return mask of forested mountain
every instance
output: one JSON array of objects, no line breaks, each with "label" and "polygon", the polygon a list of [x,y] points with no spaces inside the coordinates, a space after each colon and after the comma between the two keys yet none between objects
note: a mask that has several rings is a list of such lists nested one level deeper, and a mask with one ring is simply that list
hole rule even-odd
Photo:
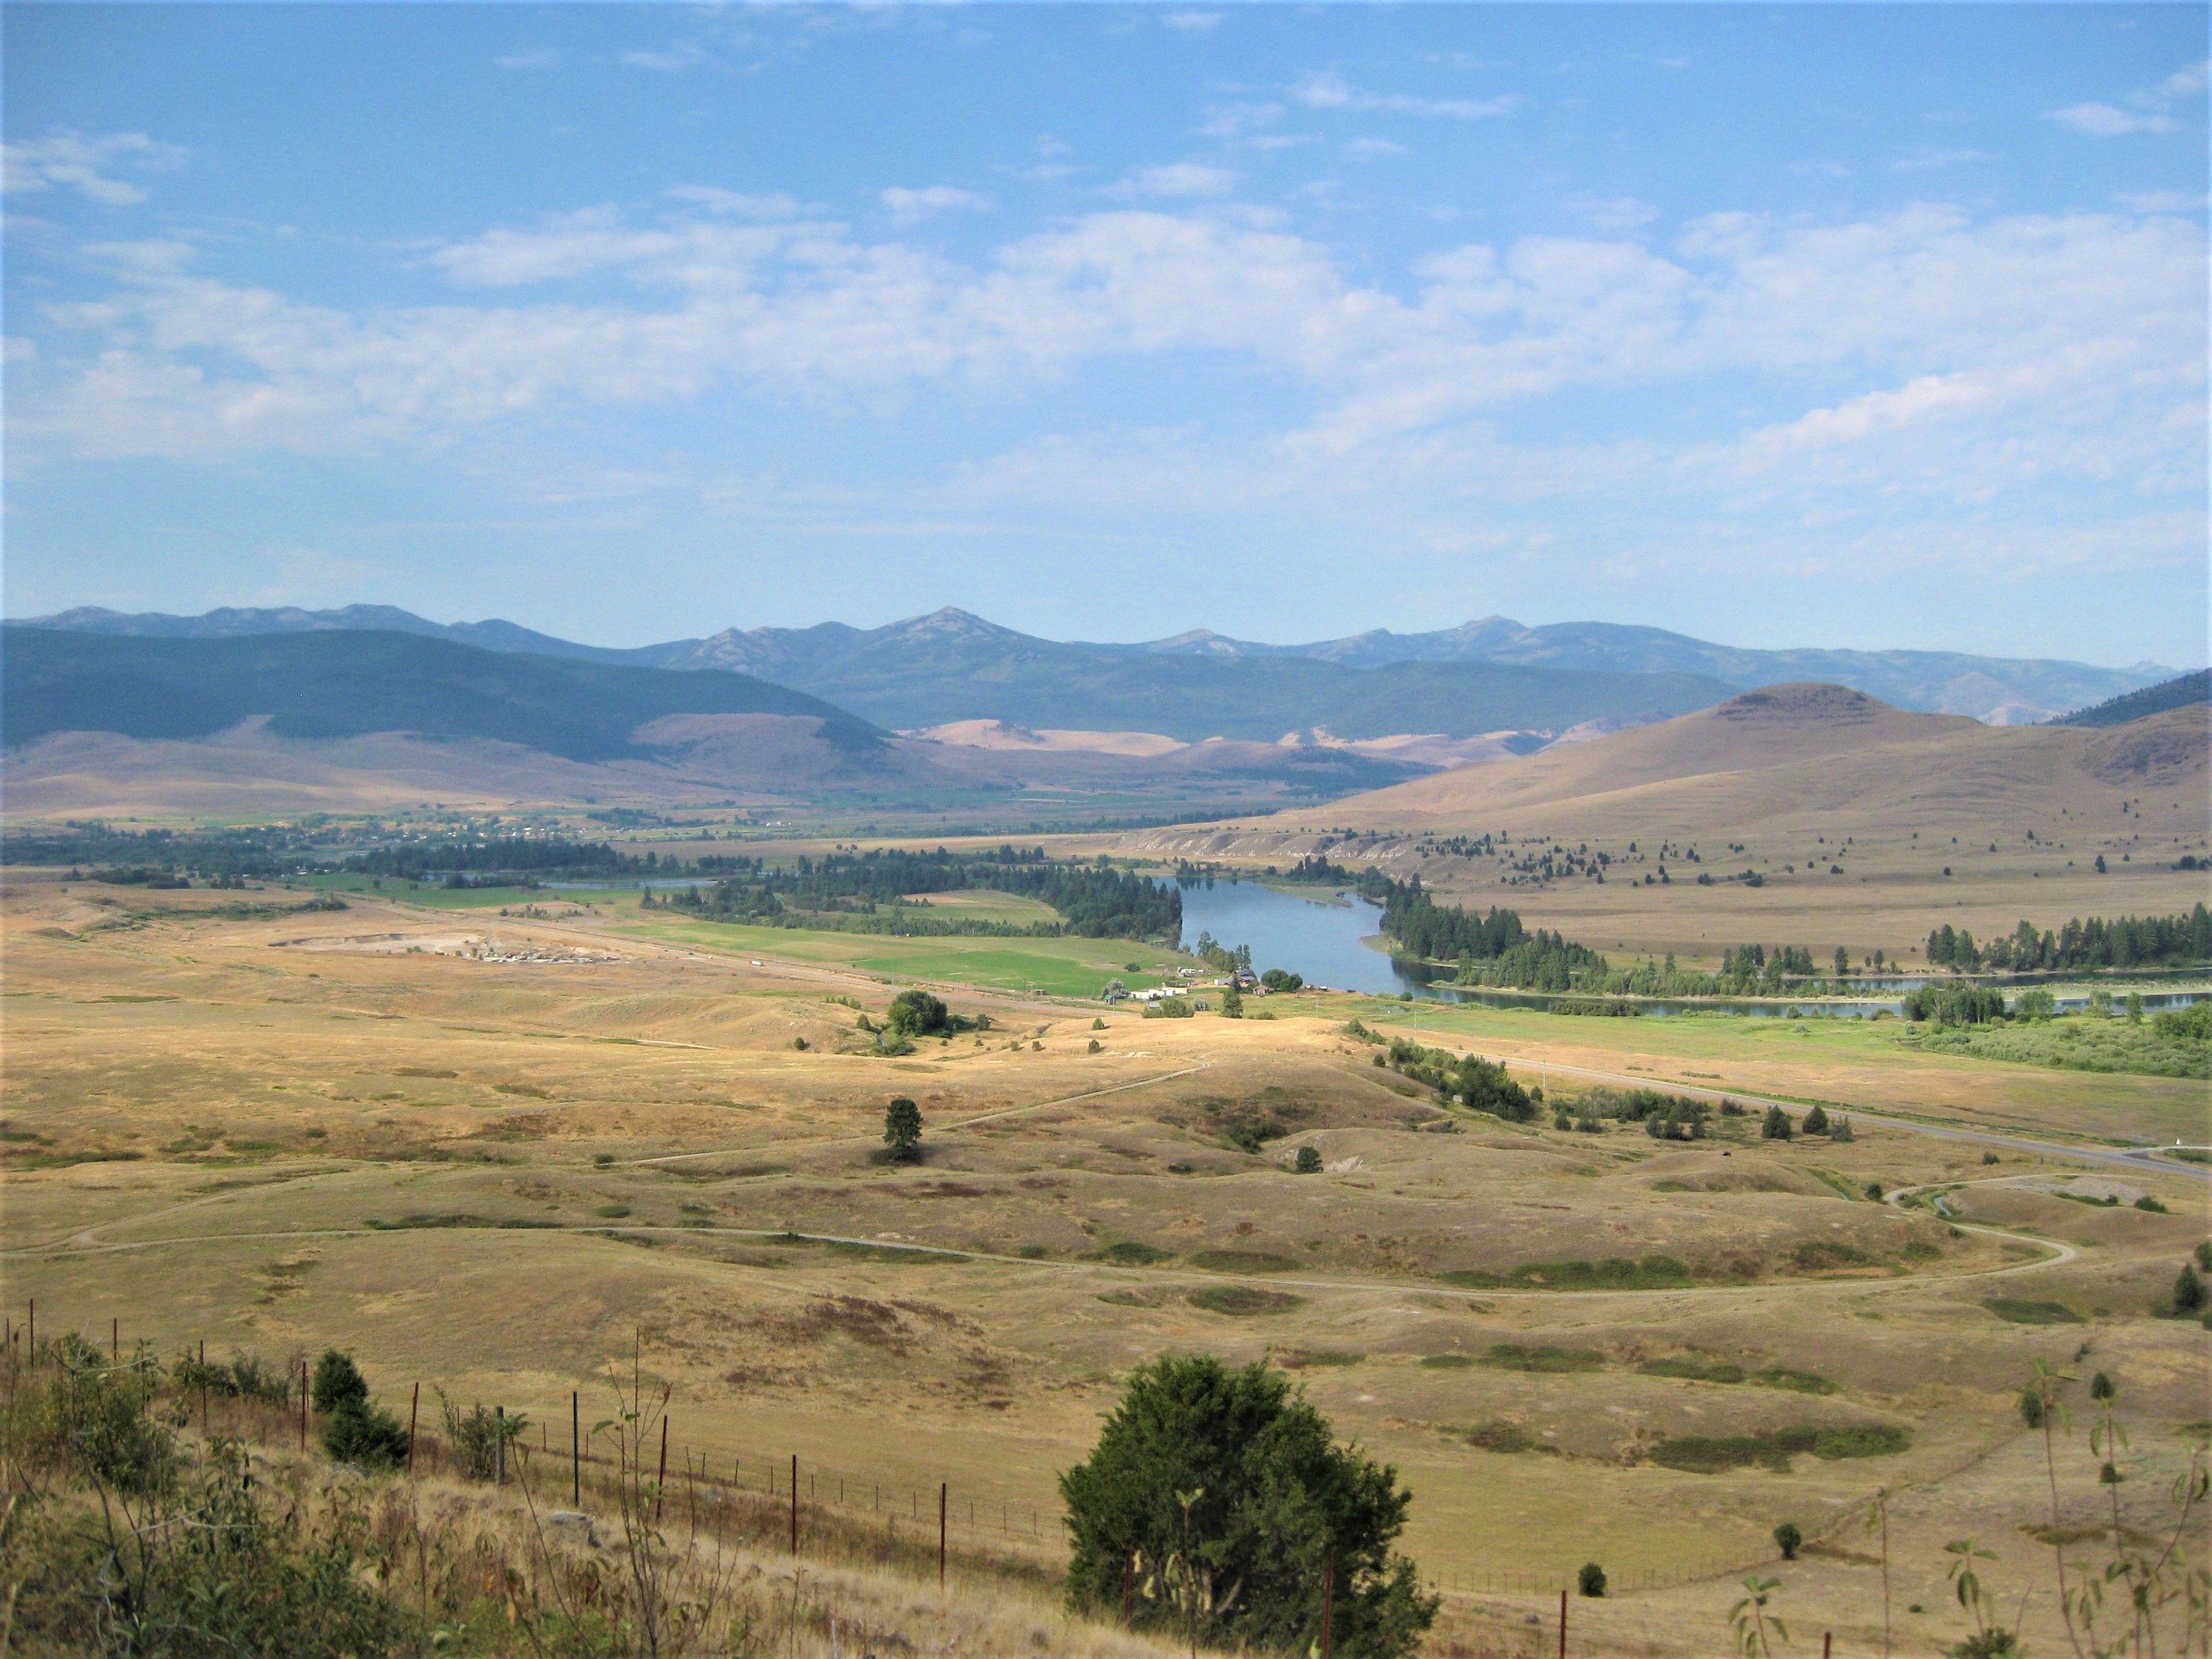
[{"label": "forested mountain", "polygon": [[2212,702],[2212,670],[2200,670],[2067,714],[2050,722],[2054,725],[2103,727],[2123,725],[2170,709]]},{"label": "forested mountain", "polygon": [[[82,609],[42,619],[44,626],[166,639],[367,628],[422,634],[489,648],[658,667],[727,669],[806,690],[902,730],[978,718],[1028,725],[1156,731],[1188,740],[1213,735],[1267,739],[1317,724],[1344,738],[1411,732],[1473,732],[1524,726],[1553,732],[1591,718],[1632,724],[1711,704],[1732,691],[1788,682],[1821,681],[1850,685],[1902,708],[2020,725],[2127,693],[2171,675],[2156,664],[2116,669],[2058,660],[1999,659],[1945,652],[1738,649],[1653,628],[1577,622],[1532,628],[1495,616],[1434,633],[1381,631],[1299,645],[1256,644],[1202,629],[1139,645],[1063,642],[1035,638],[952,608],[869,630],[833,622],[808,628],[738,629],[629,649],[575,644],[499,620],[440,625],[390,606],[352,606],[336,611],[224,609],[195,617]],[[1510,678],[1456,677],[1443,671],[1462,665],[1558,671],[1582,676],[1673,676],[1668,683],[1520,680],[1521,696],[1507,696]],[[1364,686],[1345,672],[1399,670],[1397,677]],[[1428,697],[1442,698],[1442,722],[1419,718]]]},{"label": "forested mountain", "polygon": [[121,637],[12,625],[4,629],[4,739],[10,750],[61,732],[106,732],[136,738],[190,739],[207,737],[260,715],[279,738],[324,740],[401,731],[440,739],[500,740],[573,761],[599,761],[644,756],[634,735],[641,726],[665,716],[739,714],[814,717],[822,739],[853,755],[881,748],[883,734],[863,720],[810,696],[732,672],[701,674],[488,650],[397,632],[338,630],[217,639]]}]

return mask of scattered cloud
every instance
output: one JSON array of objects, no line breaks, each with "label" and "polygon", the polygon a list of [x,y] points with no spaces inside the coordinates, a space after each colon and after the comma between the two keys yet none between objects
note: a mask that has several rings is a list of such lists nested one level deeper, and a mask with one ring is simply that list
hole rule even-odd
[{"label": "scattered cloud", "polygon": [[1528,101],[1518,94],[1508,94],[1487,100],[1431,99],[1400,94],[1379,94],[1355,88],[1332,70],[1310,75],[1288,88],[1288,95],[1297,103],[1314,109],[1384,112],[1468,119],[1500,117],[1512,112]]},{"label": "scattered cloud", "polygon": [[706,53],[697,44],[689,41],[677,41],[659,48],[631,50],[620,54],[619,61],[627,65],[664,73],[676,73],[689,70],[705,61]]},{"label": "scattered cloud", "polygon": [[1358,161],[1371,161],[1410,154],[1407,146],[1384,138],[1369,137],[1353,140],[1344,145],[1344,152],[1349,158]]},{"label": "scattered cloud", "polygon": [[1273,125],[1285,113],[1285,106],[1277,102],[1243,102],[1210,106],[1197,130],[1200,135],[1227,140],[1244,139],[1258,130]]},{"label": "scattered cloud", "polygon": [[9,195],[32,194],[58,187],[74,189],[90,201],[114,208],[144,202],[148,194],[142,187],[112,174],[126,167],[167,169],[181,166],[186,152],[137,132],[88,135],[74,129],[55,127],[41,137],[11,140],[0,146],[0,182]]},{"label": "scattered cloud", "polygon": [[1236,173],[1222,167],[1188,161],[1142,168],[1109,188],[1109,193],[1122,197],[1188,198],[1219,197],[1227,193],[1236,183]]},{"label": "scattered cloud", "polygon": [[2127,94],[2120,105],[2095,100],[2081,102],[2050,112],[2050,118],[2083,134],[2096,137],[2114,137],[2142,132],[2167,133],[2179,130],[2180,123],[2169,112],[2174,102],[2203,94],[2212,76],[2212,59],[2185,66],[2154,86]]},{"label": "scattered cloud", "polygon": [[1570,198],[1566,205],[1597,229],[1613,232],[1627,232],[1642,228],[1660,216],[1657,209],[1634,198],[1598,198],[1585,195]]},{"label": "scattered cloud", "polygon": [[882,204],[901,222],[915,222],[950,209],[986,210],[992,204],[988,198],[967,190],[946,185],[936,185],[916,189],[898,187],[885,188],[878,194]]},{"label": "scattered cloud", "polygon": [[1924,149],[1911,155],[1896,159],[1891,164],[1893,170],[1902,172],[1924,171],[1965,164],[1985,161],[1996,159],[1992,152],[1972,149]]},{"label": "scattered cloud", "polygon": [[2122,193],[2117,199],[2134,212],[2143,215],[2180,213],[2203,210],[2207,205],[2207,197],[2202,192],[2193,195],[2169,191]]},{"label": "scattered cloud", "polygon": [[2087,101],[2053,111],[2049,118],[2079,132],[2097,137],[2111,137],[2145,131],[2170,132],[2178,130],[2179,124],[2163,112],[2124,109],[2105,102]]}]

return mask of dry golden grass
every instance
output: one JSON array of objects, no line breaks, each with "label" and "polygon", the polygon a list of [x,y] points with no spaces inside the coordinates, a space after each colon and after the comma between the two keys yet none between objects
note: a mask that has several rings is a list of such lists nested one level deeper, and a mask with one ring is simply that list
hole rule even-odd
[{"label": "dry golden grass", "polygon": [[[847,971],[621,937],[589,921],[499,924],[559,961],[494,962],[406,949],[456,933],[453,916],[386,902],[234,920],[199,914],[235,896],[20,883],[5,891],[8,1124],[6,1150],[7,1304],[58,1323],[278,1355],[333,1342],[353,1347],[387,1400],[417,1378],[528,1413],[562,1444],[568,1398],[635,1340],[672,1395],[676,1447],[761,1477],[795,1450],[811,1479],[908,1504],[945,1480],[982,1545],[1052,1559],[1057,1472],[1082,1455],[1128,1368],[1169,1348],[1290,1363],[1337,1425],[1395,1463],[1416,1495],[1407,1546],[1453,1596],[1434,1651],[1482,1651],[1585,1559],[1601,1559],[1622,1584],[1673,1583],[1589,1610],[1655,1653],[1715,1652],[1734,1583],[1784,1518],[1819,1536],[1883,1485],[1911,1486],[1931,1518],[1905,1537],[1919,1572],[1961,1514],[1986,1538],[2037,1518],[2014,1394],[2034,1358],[2070,1364],[2081,1345],[2120,1381],[2142,1443],[2167,1457],[2176,1426],[2203,1418],[2203,1331],[2150,1313],[2203,1230],[2202,1185],[2179,1172],[2130,1177],[2166,1200],[2167,1216],[1977,1188],[1958,1201],[2011,1240],[1846,1196],[1864,1185],[2073,1174],[2068,1167],[1869,1127],[1851,1146],[1728,1139],[1691,1148],[1446,1119],[1322,1015],[1161,1022],[992,993],[955,997],[996,1028],[895,1060],[854,1051],[853,1000],[879,1014],[894,987]],[[1641,1455],[1666,1437],[1818,1425],[1906,1428],[1904,1453],[1700,1476]],[[1442,1274],[1662,1253],[1697,1267],[1698,1287],[1632,1295],[1462,1290]],[[1808,1605],[1864,1621],[1867,1569],[1838,1559],[1790,1578]],[[882,1103],[898,1091],[922,1103],[930,1156],[915,1169],[879,1161]],[[1681,1357],[1820,1379],[1829,1393],[1654,1375],[1645,1366]],[[1793,1060],[1719,1053],[1693,1069],[1779,1089]],[[1906,1073],[1869,1064],[1845,1077],[1865,1108],[1898,1107]],[[1570,1039],[1522,1038],[1528,1067],[1571,1052],[1629,1065],[1564,1019]],[[1548,1372],[1487,1363],[1499,1344],[1583,1354],[1585,1369]],[[2080,1324],[2014,1324],[1984,1307],[1998,1297],[2057,1304]],[[2021,1069],[1928,1058],[1916,1074],[1990,1079]],[[2112,1079],[2052,1078],[2092,1119]],[[1333,1172],[1295,1177],[1281,1162],[1310,1141]],[[1504,1425],[1530,1449],[1482,1450],[1467,1431]],[[1479,1587],[1506,1572],[1530,1589],[1503,1600]],[[1257,1156],[1232,1144],[1242,1125],[1271,1133]],[[1116,1260],[1116,1244],[1165,1253],[1149,1266]]]}]

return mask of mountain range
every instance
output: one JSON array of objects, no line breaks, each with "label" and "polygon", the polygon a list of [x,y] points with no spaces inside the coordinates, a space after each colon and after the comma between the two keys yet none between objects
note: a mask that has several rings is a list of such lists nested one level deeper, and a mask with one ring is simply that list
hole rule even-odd
[{"label": "mountain range", "polygon": [[641,666],[733,671],[811,694],[891,729],[911,730],[976,720],[1087,730],[1143,730],[1191,742],[1213,736],[1264,741],[1318,726],[1341,740],[1426,732],[1459,738],[1518,727],[1554,734],[1591,720],[1620,726],[1667,718],[1761,685],[1817,680],[1846,684],[1905,709],[1968,714],[1990,724],[2033,724],[2171,678],[2173,669],[2150,663],[2114,669],[2058,659],[1995,658],[1948,652],[1735,648],[1653,628],[1586,622],[1532,627],[1497,617],[1423,634],[1382,630],[1301,645],[1255,644],[1203,629],[1136,645],[1044,641],[951,608],[872,629],[831,623],[805,629],[735,629],[639,647],[597,647],[560,639],[501,620],[441,624],[392,606],[353,605],[336,610],[222,609],[197,617],[82,608],[35,620],[37,626],[78,632],[178,639],[366,629],[423,635],[489,649]]}]

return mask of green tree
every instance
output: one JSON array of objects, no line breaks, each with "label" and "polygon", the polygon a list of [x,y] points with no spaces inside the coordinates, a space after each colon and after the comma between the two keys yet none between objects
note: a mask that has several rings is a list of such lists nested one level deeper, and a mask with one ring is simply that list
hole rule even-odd
[{"label": "green tree", "polygon": [[917,1103],[903,1096],[891,1098],[885,1113],[883,1139],[896,1162],[914,1162],[919,1158],[923,1121]]},{"label": "green tree", "polygon": [[1301,1174],[1320,1173],[1323,1166],[1322,1155],[1317,1147],[1308,1144],[1298,1148],[1295,1160],[1295,1170]]},{"label": "green tree", "polygon": [[1849,955],[1845,948],[1839,945],[1834,950],[1833,971],[1835,978],[1841,979],[1847,977],[1850,972]]},{"label": "green tree", "polygon": [[344,1406],[366,1404],[368,1394],[368,1385],[349,1354],[330,1347],[319,1355],[312,1378],[311,1399],[317,1413],[331,1413]]},{"label": "green tree", "polygon": [[1770,1107],[1762,1121],[1761,1131],[1762,1139],[1785,1141],[1791,1139],[1794,1132],[1790,1118],[1784,1109],[1778,1105]]},{"label": "green tree", "polygon": [[2197,1312],[2203,1308],[2204,1302],[2203,1283],[2192,1265],[2185,1263],[2175,1282],[2173,1298],[2176,1311],[2185,1314]]},{"label": "green tree", "polygon": [[1089,1458],[1060,1477],[1073,1542],[1067,1595],[1076,1608],[1119,1613],[1126,1571],[1134,1563],[1179,1563],[1182,1575],[1211,1589],[1204,1612],[1148,1600],[1135,1611],[1139,1626],[1176,1629],[1193,1641],[1304,1655],[1319,1640],[1324,1580],[1334,1560],[1333,1650],[1348,1659],[1395,1659],[1414,1651],[1436,1614],[1437,1599],[1420,1594],[1413,1562],[1391,1551],[1412,1502],[1390,1468],[1335,1442],[1329,1425],[1280,1374],[1259,1363],[1234,1371],[1210,1356],[1164,1357],[1137,1370]]},{"label": "green tree", "polygon": [[1588,1598],[1603,1598],[1607,1593],[1607,1576],[1601,1564],[1590,1562],[1585,1564],[1579,1571],[1577,1576],[1577,1589],[1580,1595]]},{"label": "green tree", "polygon": [[1809,1109],[1803,1120],[1802,1127],[1806,1133],[1825,1135],[1830,1133],[1831,1121],[1824,1109],[1817,1103]]},{"label": "green tree", "polygon": [[1232,976],[1227,982],[1222,994],[1220,1012],[1224,1018],[1241,1019],[1243,1016],[1244,1007],[1243,994],[1236,979]]},{"label": "green tree", "polygon": [[891,1001],[887,1016],[887,1028],[896,1034],[906,1036],[942,1035],[955,1030],[955,1024],[945,1004],[933,994],[918,988],[900,992]]},{"label": "green tree", "polygon": [[370,1470],[397,1468],[408,1460],[409,1436],[394,1415],[365,1401],[349,1401],[330,1413],[322,1428],[324,1449],[333,1460]]},{"label": "green tree", "polygon": [[1772,1538],[1784,1561],[1794,1561],[1803,1541],[1802,1531],[1794,1522],[1785,1521],[1773,1529]]}]

